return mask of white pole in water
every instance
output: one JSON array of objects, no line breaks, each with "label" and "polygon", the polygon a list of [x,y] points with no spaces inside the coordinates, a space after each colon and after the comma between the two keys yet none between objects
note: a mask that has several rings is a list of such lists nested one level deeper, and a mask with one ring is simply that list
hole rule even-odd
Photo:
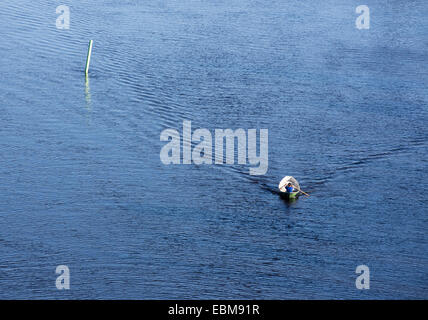
[{"label": "white pole in water", "polygon": [[93,40],[90,40],[89,43],[87,59],[86,61],[85,74],[88,75],[90,62],[92,50]]}]

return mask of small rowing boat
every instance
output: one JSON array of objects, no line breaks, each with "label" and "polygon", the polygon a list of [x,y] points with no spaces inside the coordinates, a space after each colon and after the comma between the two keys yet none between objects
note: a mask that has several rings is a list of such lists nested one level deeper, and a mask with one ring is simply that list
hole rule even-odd
[{"label": "small rowing boat", "polygon": [[[285,199],[288,200],[294,199],[298,198],[301,194],[300,190],[300,186],[298,182],[294,177],[290,176],[285,176],[280,182],[278,186],[280,191],[280,196]],[[289,184],[290,182],[295,190],[292,192],[287,192],[285,187]]]}]

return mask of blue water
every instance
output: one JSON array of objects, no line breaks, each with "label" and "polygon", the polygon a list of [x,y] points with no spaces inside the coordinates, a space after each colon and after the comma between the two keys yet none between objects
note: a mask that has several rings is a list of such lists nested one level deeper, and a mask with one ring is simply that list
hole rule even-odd
[{"label": "blue water", "polygon": [[[185,299],[189,298],[280,299],[428,299],[427,179],[428,105],[428,3],[424,1],[366,1],[371,13],[370,30],[358,30],[355,26],[357,4],[344,0],[312,1],[179,0],[161,1],[42,1],[3,0],[0,4],[0,299]],[[193,128],[222,129],[269,129],[269,169],[265,176],[250,176],[247,165],[164,165],[160,160],[160,133],[167,128],[181,129],[183,120],[191,120]],[[286,204],[276,193],[278,183],[284,175],[293,175],[311,196]],[[370,290],[355,289],[355,268],[363,263],[370,268]],[[55,8],[62,3],[70,6],[70,30],[57,30]],[[56,290],[57,265],[67,265],[70,270],[70,290]],[[83,71],[89,38],[95,40],[89,79],[86,83]]]}]

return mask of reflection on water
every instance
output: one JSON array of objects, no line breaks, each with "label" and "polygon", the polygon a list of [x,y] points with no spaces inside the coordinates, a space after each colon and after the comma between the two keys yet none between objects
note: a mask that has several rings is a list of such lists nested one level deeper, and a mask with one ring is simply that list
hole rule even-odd
[{"label": "reflection on water", "polygon": [[90,82],[89,75],[87,74],[85,74],[85,108],[86,110],[85,115],[86,121],[88,126],[92,124],[92,103],[90,87]]},{"label": "reflection on water", "polygon": [[288,199],[284,197],[281,197],[284,202],[285,203],[287,207],[291,207],[295,205],[298,199],[294,198]]},{"label": "reflection on water", "polygon": [[89,77],[86,73],[85,78],[85,94],[86,108],[88,111],[92,111],[91,95],[90,88],[90,82]]}]

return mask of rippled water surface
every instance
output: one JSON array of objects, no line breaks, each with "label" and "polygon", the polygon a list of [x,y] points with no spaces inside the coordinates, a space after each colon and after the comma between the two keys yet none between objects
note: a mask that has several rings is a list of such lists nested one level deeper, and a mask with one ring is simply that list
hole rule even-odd
[{"label": "rippled water surface", "polygon": [[[256,298],[273,299],[296,298],[428,298],[427,180],[428,60],[428,5],[426,1],[370,1],[371,23],[369,31],[355,28],[355,5],[345,1],[186,1],[42,1],[2,0],[0,8],[0,298],[84,299],[89,298]],[[265,176],[250,176],[248,165],[164,165],[160,160],[160,132],[169,127],[180,131],[184,120],[191,120],[193,129],[269,129],[269,169]],[[285,175],[293,175],[311,196],[290,204],[281,200],[276,192],[278,181]],[[368,264],[371,274],[370,290],[355,289],[356,265]],[[68,265],[71,275],[71,290],[59,291],[55,286],[57,265]],[[58,4],[70,5],[70,30],[57,30],[55,9]],[[83,71],[89,38],[95,40],[89,78],[86,82]]]}]

